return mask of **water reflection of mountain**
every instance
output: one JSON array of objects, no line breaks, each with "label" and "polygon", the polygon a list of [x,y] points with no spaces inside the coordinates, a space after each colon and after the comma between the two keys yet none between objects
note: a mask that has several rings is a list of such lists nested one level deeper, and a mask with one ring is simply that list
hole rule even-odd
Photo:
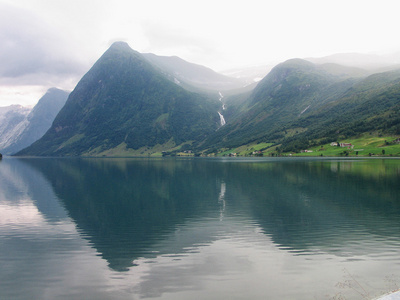
[{"label": "water reflection of mountain", "polygon": [[375,237],[380,240],[391,239],[399,240],[400,234],[400,163],[396,161],[385,160],[351,161],[323,160],[317,161],[302,160],[294,162],[286,161],[279,163],[252,164],[244,167],[240,166],[240,178],[234,175],[234,171],[227,172],[228,176],[224,179],[227,183],[227,197],[240,197],[248,203],[249,210],[258,223],[278,246],[298,252],[309,252],[312,248],[333,253],[345,248],[345,252],[363,254],[368,253],[368,249],[360,249],[361,244],[374,242],[364,239]]},{"label": "water reflection of mountain", "polygon": [[[135,259],[167,253],[179,253],[197,244],[208,243],[218,238],[218,231],[215,227],[216,221],[224,221],[228,228],[237,225],[235,219],[249,219],[279,246],[297,252],[308,252],[317,250],[333,253],[343,248],[350,253],[363,253],[371,249],[359,249],[365,239],[375,236],[382,239],[398,239],[400,230],[399,164],[379,161],[360,162],[319,160],[315,161],[303,160],[219,160],[191,159],[185,160],[159,159],[33,159],[26,161],[46,176],[71,217],[76,223],[82,235],[87,238],[114,270],[123,271],[130,267]],[[180,241],[171,237],[180,226],[186,226],[193,234],[185,234]]]},{"label": "water reflection of mountain", "polygon": [[0,201],[2,197],[3,199],[8,202],[10,198],[14,201],[7,203],[11,205],[18,205],[22,202],[28,200],[32,202],[46,219],[48,221],[53,222],[57,222],[66,217],[65,211],[56,200],[56,197],[51,186],[41,172],[25,164],[23,160],[9,158],[3,159],[0,168],[0,192],[5,194],[0,196]]},{"label": "water reflection of mountain", "polygon": [[46,160],[29,160],[29,163],[41,170],[49,180],[83,236],[87,238],[109,263],[110,267],[118,271],[126,270],[135,258],[154,256],[152,246],[174,230],[178,224],[182,224],[188,220],[203,216],[219,216],[219,209],[218,198],[220,188],[213,171],[204,164],[187,161],[164,160],[106,159],[50,159]]}]

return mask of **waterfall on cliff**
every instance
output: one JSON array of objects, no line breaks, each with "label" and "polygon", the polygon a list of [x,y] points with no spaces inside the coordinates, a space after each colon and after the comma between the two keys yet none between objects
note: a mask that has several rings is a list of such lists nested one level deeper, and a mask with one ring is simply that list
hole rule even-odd
[{"label": "waterfall on cliff", "polygon": [[223,116],[219,111],[218,113],[220,117],[220,121],[221,125],[222,126],[226,124],[226,122]]},{"label": "waterfall on cliff", "polygon": [[[220,117],[220,121],[222,127],[223,126],[227,123],[226,122],[223,116],[219,111],[218,113]],[[220,91],[219,94],[220,97],[219,100],[220,101],[222,102],[222,98],[224,97]],[[225,107],[226,109],[224,102],[222,105],[222,109],[225,110]]]}]

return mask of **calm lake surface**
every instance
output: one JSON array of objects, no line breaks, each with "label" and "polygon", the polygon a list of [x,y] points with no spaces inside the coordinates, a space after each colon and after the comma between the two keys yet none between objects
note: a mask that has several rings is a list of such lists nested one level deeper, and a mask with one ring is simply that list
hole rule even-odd
[{"label": "calm lake surface", "polygon": [[388,291],[400,288],[400,159],[320,159],[270,158],[256,159],[224,158],[161,159],[105,158],[71,159],[39,158],[31,159],[3,158],[0,165],[0,299],[256,299],[370,299]]}]

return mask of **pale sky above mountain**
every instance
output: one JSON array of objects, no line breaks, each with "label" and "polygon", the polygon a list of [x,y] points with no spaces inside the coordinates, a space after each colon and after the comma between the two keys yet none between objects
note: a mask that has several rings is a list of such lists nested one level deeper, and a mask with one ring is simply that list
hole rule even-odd
[{"label": "pale sky above mountain", "polygon": [[220,0],[187,1],[183,0],[36,0],[0,0],[0,107],[15,103],[26,105],[34,105],[48,88],[52,86],[72,90],[80,78],[114,41],[126,41],[133,49],[143,53],[150,52],[159,55],[176,55],[190,62],[201,64],[218,71],[238,67],[281,62],[294,57],[319,57],[337,53],[355,52],[364,53],[387,53],[399,51],[398,30],[400,26],[398,15],[399,2],[395,0],[273,0],[250,0],[246,1]]}]

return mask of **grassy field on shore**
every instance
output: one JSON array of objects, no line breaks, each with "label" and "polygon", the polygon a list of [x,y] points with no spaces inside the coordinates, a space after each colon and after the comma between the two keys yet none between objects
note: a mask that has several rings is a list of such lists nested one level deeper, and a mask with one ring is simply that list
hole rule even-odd
[{"label": "grassy field on shore", "polygon": [[[244,145],[233,149],[223,149],[213,155],[220,156],[292,156],[331,156],[335,157],[346,156],[358,156],[363,157],[372,156],[395,157],[400,157],[400,143],[398,137],[388,136],[375,136],[368,134],[366,134],[361,136],[337,141],[330,143],[307,148],[301,152],[297,153],[290,152],[286,153],[282,153],[278,150],[280,145],[269,143],[264,143]],[[351,146],[343,147],[337,146],[336,142],[340,143],[351,144]]]},{"label": "grassy field on shore", "polygon": [[396,142],[397,138],[393,137],[378,137],[366,135],[365,136],[349,139],[338,141],[341,143],[351,144],[351,146],[345,147],[331,146],[331,144],[327,144],[309,148],[307,152],[297,153],[291,155],[296,156],[400,156],[400,143]]}]

